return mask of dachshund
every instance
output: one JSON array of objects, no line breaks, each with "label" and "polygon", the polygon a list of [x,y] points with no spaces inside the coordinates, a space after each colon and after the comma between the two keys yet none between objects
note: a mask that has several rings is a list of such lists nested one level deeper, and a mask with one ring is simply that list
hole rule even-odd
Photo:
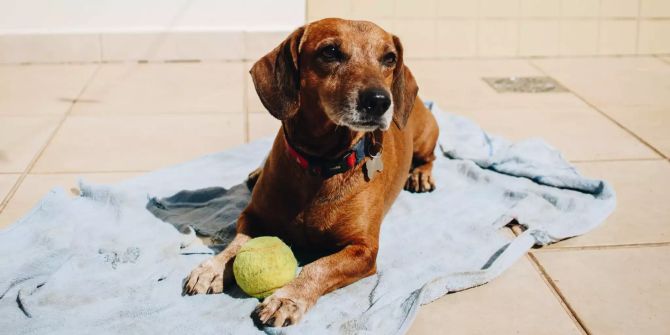
[{"label": "dachshund", "polygon": [[282,123],[268,157],[260,170],[252,174],[254,185],[250,202],[237,221],[236,236],[222,252],[196,267],[185,280],[184,294],[220,293],[233,282],[232,263],[240,246],[253,237],[267,235],[278,236],[294,248],[317,251],[324,256],[305,265],[295,279],[266,298],[255,309],[253,316],[262,325],[280,327],[297,323],[320,296],[375,273],[381,222],[402,189],[412,192],[430,192],[436,187],[431,174],[439,129],[435,119],[417,96],[418,88],[415,79],[403,60],[403,46],[398,38],[370,22],[329,18],[310,23],[294,31],[281,44],[255,63],[250,71],[257,94],[268,111]]}]

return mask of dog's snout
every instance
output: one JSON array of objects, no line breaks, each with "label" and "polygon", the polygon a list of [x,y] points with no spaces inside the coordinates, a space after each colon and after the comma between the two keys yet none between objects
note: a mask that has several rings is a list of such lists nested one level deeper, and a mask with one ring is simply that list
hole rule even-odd
[{"label": "dog's snout", "polygon": [[365,112],[375,116],[381,116],[389,107],[391,103],[390,97],[386,90],[379,88],[372,88],[363,90],[359,94],[359,107]]}]

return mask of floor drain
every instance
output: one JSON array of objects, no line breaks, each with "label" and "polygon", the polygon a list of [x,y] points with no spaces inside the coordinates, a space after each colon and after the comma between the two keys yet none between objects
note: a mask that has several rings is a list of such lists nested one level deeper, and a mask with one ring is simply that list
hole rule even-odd
[{"label": "floor drain", "polygon": [[487,77],[481,78],[499,93],[507,93],[511,92],[516,93],[537,93],[560,92],[567,92],[568,90],[551,77],[544,76],[530,77]]}]

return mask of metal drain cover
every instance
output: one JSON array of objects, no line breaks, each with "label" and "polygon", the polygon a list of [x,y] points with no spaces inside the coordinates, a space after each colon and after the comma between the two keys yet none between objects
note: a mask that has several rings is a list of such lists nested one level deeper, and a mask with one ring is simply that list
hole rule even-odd
[{"label": "metal drain cover", "polygon": [[507,93],[511,92],[516,93],[537,93],[560,92],[567,92],[568,90],[551,77],[543,76],[538,76],[534,77],[487,77],[481,78],[499,93]]}]

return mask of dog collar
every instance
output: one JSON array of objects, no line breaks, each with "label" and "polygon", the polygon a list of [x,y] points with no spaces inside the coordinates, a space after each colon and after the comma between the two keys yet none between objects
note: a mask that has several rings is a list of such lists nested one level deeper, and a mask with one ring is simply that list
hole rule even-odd
[{"label": "dog collar", "polygon": [[286,136],[284,136],[285,143],[288,153],[303,170],[306,170],[313,175],[318,175],[325,179],[352,169],[364,159],[368,151],[371,146],[369,136],[365,136],[357,142],[343,155],[338,158],[332,160],[315,157],[310,157],[297,151],[288,141]]}]

